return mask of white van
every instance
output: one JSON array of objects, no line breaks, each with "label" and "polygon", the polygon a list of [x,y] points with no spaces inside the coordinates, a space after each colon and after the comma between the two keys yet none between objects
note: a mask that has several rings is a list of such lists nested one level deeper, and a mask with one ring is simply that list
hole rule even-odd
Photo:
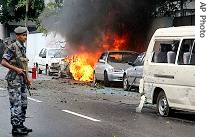
[{"label": "white van", "polygon": [[147,103],[157,104],[157,110],[161,116],[169,116],[171,108],[195,112],[195,26],[181,26],[181,27],[159,28],[154,34],[149,44],[146,54],[145,58],[143,74],[143,79],[140,81],[139,92],[145,95]]}]

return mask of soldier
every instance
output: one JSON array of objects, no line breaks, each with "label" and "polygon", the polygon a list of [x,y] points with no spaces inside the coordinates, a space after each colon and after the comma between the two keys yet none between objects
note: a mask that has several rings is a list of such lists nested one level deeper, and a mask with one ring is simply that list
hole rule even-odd
[{"label": "soldier", "polygon": [[27,74],[27,66],[28,60],[26,57],[26,47],[24,46],[24,42],[26,42],[27,38],[27,28],[25,27],[16,27],[14,31],[16,35],[16,40],[13,44],[8,45],[3,55],[1,63],[2,65],[3,66],[9,69],[9,71],[7,74],[5,79],[7,80],[8,86],[9,97],[10,105],[11,116],[12,132],[13,135],[26,135],[30,132],[32,132],[32,129],[28,128],[23,125],[23,122],[25,122],[25,118],[27,106],[27,85],[31,85],[31,80],[28,79]]}]

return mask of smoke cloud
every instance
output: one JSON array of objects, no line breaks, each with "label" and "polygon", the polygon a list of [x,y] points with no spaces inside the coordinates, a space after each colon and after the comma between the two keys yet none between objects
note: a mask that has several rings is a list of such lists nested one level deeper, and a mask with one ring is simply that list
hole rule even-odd
[{"label": "smoke cloud", "polygon": [[146,38],[148,23],[150,19],[152,8],[151,9],[152,0],[65,0],[62,9],[57,11],[59,15],[55,16],[52,16],[42,21],[50,31],[55,31],[59,33],[64,36],[66,40],[73,50],[77,51],[81,49],[93,51],[101,48],[102,40],[104,33],[109,32],[117,33],[119,35],[128,34],[128,45],[127,49],[134,50],[140,50],[144,48],[144,39]]}]

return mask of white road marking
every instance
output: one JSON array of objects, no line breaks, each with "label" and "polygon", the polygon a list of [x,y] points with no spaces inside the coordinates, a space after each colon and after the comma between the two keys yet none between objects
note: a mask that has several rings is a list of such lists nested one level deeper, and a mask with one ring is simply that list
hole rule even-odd
[{"label": "white road marking", "polygon": [[102,120],[98,120],[84,115],[77,113],[67,110],[61,110],[63,111],[67,113],[68,113],[81,117],[92,121],[99,122]]},{"label": "white road marking", "polygon": [[43,101],[41,101],[36,99],[30,98],[32,97],[27,97],[28,99],[39,103]]}]

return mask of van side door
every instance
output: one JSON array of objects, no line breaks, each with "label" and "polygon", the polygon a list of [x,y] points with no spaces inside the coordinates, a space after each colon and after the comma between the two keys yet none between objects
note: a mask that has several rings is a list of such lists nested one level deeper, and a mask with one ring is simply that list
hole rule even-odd
[{"label": "van side door", "polygon": [[193,38],[186,38],[184,39],[183,39],[179,49],[178,57],[177,61],[178,69],[179,70],[181,71],[178,71],[176,77],[177,81],[179,81],[180,88],[180,92],[182,92],[185,94],[179,98],[183,102],[185,102],[186,107],[191,110],[191,109],[194,110],[195,104],[195,39]]}]

